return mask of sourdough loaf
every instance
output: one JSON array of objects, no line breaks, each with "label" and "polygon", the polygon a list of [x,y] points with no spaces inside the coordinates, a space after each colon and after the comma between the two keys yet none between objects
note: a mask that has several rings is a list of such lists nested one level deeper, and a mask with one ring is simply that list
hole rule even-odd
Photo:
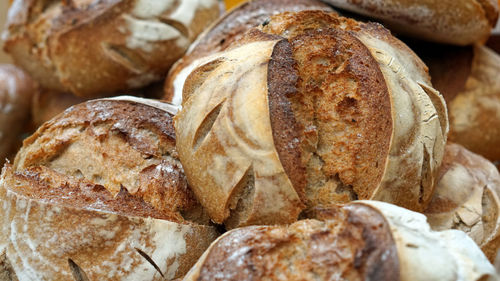
[{"label": "sourdough loaf", "polygon": [[316,10],[333,11],[330,7],[317,0],[250,0],[243,3],[230,11],[214,23],[205,31],[200,36],[190,47],[187,53],[178,61],[174,64],[167,77],[164,88],[165,94],[164,99],[169,102],[175,104],[181,104],[182,100],[182,87],[187,76],[191,71],[202,63],[199,59],[223,50],[233,43],[238,41],[248,30],[259,25],[268,20],[270,16],[287,11]]},{"label": "sourdough loaf", "polygon": [[375,199],[394,203],[414,210],[423,211],[431,197],[438,167],[441,162],[448,125],[444,102],[439,93],[432,88],[425,66],[407,47],[379,25],[361,23],[319,11],[303,11],[296,13],[285,13],[275,16],[259,30],[252,30],[226,51],[204,58],[205,63],[193,69],[183,87],[184,107],[174,120],[178,139],[177,148],[189,181],[197,197],[215,222],[231,227],[253,224],[272,224],[293,222],[302,209],[359,199]]},{"label": "sourdough loaf", "polygon": [[37,91],[36,85],[29,76],[20,69],[12,65],[0,64],[0,164],[3,164],[6,158],[10,158],[14,156],[17,150],[22,145],[22,133],[26,132],[28,128],[30,119],[30,101],[32,97]]},{"label": "sourdough loaf", "polygon": [[432,228],[436,230],[457,229],[464,231],[479,245],[490,261],[494,262],[500,246],[500,202],[499,198],[500,186],[500,174],[494,165],[484,158],[469,151],[457,144],[449,143],[446,147],[442,165],[439,172],[439,178],[436,190],[430,203],[425,213]]},{"label": "sourdough loaf", "polygon": [[121,97],[117,99],[91,101],[72,107],[41,127],[37,132],[25,141],[13,164],[4,168],[0,182],[0,196],[2,203],[0,222],[0,255],[5,266],[0,274],[15,276],[20,280],[69,280],[73,278],[79,280],[170,280],[184,275],[217,235],[189,188],[175,150],[175,137],[171,117],[176,109],[166,104],[142,99]]},{"label": "sourdough loaf", "polygon": [[319,220],[303,220],[288,226],[253,226],[232,230],[219,237],[209,248],[183,280],[315,280],[440,280],[497,280],[495,270],[474,242],[461,231],[452,230],[437,232],[430,230],[424,216],[386,203],[373,201],[357,201],[342,207],[316,210],[315,215]]},{"label": "sourdough loaf", "polygon": [[119,1],[115,0],[95,1],[85,0],[71,1],[15,0],[11,6],[4,35],[6,51],[11,54],[15,62],[22,67],[46,88],[63,92],[70,92],[83,97],[91,97],[144,86],[165,76],[169,68],[185,51],[189,45],[204,28],[208,24],[218,17],[219,9],[217,0],[183,0],[179,1],[157,0],[133,0]]},{"label": "sourdough loaf", "polygon": [[486,41],[498,18],[498,0],[443,0],[437,1],[429,0],[322,0],[337,7],[380,20],[392,30],[418,38],[443,43],[465,45]]},{"label": "sourdough loaf", "polygon": [[414,50],[419,54],[429,67],[433,84],[443,95],[447,103],[450,122],[450,128],[449,139],[464,146],[468,149],[493,161],[500,161],[500,102],[500,80],[497,76],[500,72],[500,55],[496,53],[487,47],[478,45],[466,47],[458,47],[422,44],[415,44]]}]

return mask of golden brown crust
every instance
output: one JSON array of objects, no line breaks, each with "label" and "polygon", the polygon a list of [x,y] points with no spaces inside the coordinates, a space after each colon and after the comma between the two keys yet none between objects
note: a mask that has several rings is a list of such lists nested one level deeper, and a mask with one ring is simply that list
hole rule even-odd
[{"label": "golden brown crust", "polygon": [[443,43],[454,44],[463,46],[486,40],[495,24],[498,17],[498,2],[495,0],[469,0],[465,1],[445,0],[440,1],[426,0],[391,0],[387,1],[375,0],[326,0],[325,2],[329,3],[336,7],[341,8],[370,17],[380,20],[388,27],[400,33],[409,35],[422,39]]},{"label": "golden brown crust", "polygon": [[31,107],[32,122],[35,128],[42,126],[46,122],[47,122],[71,106],[84,102],[86,99],[75,96],[71,94],[66,93],[62,93],[51,91],[43,90],[37,92],[33,97]]},{"label": "golden brown crust", "polygon": [[5,167],[0,180],[0,199],[3,203],[0,221],[0,254],[5,253],[5,262],[11,266],[7,273],[16,275],[22,280],[45,279],[67,280],[76,275],[85,276],[90,280],[110,279],[133,280],[170,280],[184,275],[217,235],[216,229],[209,225],[209,220],[192,194],[175,151],[175,135],[172,124],[173,107],[161,102],[131,97],[120,97],[112,99],[90,101],[70,108],[40,128],[33,136],[26,140],[13,165]]},{"label": "golden brown crust", "polygon": [[[224,235],[213,244],[197,266],[188,275],[185,280],[279,280],[283,279],[296,280],[399,280],[398,258],[394,242],[390,233],[389,226],[381,215],[366,207],[336,209],[334,217],[328,217],[326,221],[308,220],[297,222],[287,227],[269,226],[270,227],[258,226],[236,229]],[[190,274],[197,270],[198,274]]]},{"label": "golden brown crust", "polygon": [[[70,92],[83,97],[95,97],[146,85],[163,77],[174,62],[180,57],[204,26],[217,18],[219,12],[217,1],[211,0],[165,2],[144,0],[130,0],[124,1],[110,0],[93,2],[85,1],[74,1],[66,3],[65,1],[27,1],[17,0],[10,11],[7,27],[5,48],[13,57],[15,61],[25,69],[46,88],[66,92]],[[81,42],[80,38],[86,38],[85,43]]]},{"label": "golden brown crust", "polygon": [[[170,102],[177,104],[181,104],[181,99],[180,95],[185,78],[181,72],[188,67],[198,59],[223,50],[242,39],[247,31],[265,22],[272,15],[287,11],[316,10],[332,11],[333,10],[327,5],[315,0],[252,0],[245,2],[239,6],[233,9],[214,23],[194,42],[186,54],[170,70],[166,80],[164,88],[165,94],[164,99]],[[183,81],[176,81],[178,79]]]},{"label": "golden brown crust", "polygon": [[82,179],[104,187],[115,196],[124,188],[130,193],[143,199],[160,211],[174,214],[179,220],[183,220],[181,213],[198,212],[199,207],[189,188],[175,150],[175,135],[171,113],[141,103],[128,100],[94,100],[74,106],[44,125],[24,142],[24,146],[18,154],[14,162],[14,171],[22,171],[31,167],[43,166],[76,180]]}]

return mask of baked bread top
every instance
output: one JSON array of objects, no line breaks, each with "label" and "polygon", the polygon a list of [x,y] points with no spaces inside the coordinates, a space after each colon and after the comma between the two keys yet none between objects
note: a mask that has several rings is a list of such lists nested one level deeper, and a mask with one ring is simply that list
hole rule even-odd
[{"label": "baked bread top", "polygon": [[485,42],[489,36],[498,19],[499,8],[497,0],[443,0],[439,1],[429,0],[356,0],[323,0],[336,7],[380,20],[389,28],[399,33],[430,41],[464,46],[479,42]]},{"label": "baked bread top", "polygon": [[217,0],[173,1],[143,0],[133,0],[119,1],[115,0],[97,1],[82,0],[76,1],[32,1],[16,0],[11,7],[4,36],[5,40],[5,50],[12,55],[14,61],[29,73],[46,88],[66,92],[70,92],[83,97],[93,97],[112,94],[118,91],[141,87],[164,77],[170,67],[186,50],[189,45],[203,29],[208,24],[216,19],[220,13]]},{"label": "baked bread top", "polygon": [[205,30],[199,37],[190,47],[186,54],[172,67],[166,79],[164,89],[165,93],[164,100],[174,104],[182,104],[182,94],[184,82],[191,71],[202,63],[198,59],[223,50],[235,42],[239,41],[244,35],[246,31],[263,23],[273,15],[287,11],[315,10],[332,11],[329,6],[317,0],[252,0],[244,2],[231,10]]},{"label": "baked bread top", "polygon": [[462,232],[456,230],[437,232],[430,230],[424,216],[386,203],[373,201],[357,201],[342,207],[315,210],[316,219],[299,221],[289,226],[255,226],[240,228],[227,232],[215,241],[186,276],[183,280],[424,280],[482,280],[496,277],[495,270],[474,242]]},{"label": "baked bread top", "polygon": [[176,111],[175,107],[160,102],[130,97],[121,97],[113,99],[89,101],[72,107],[45,124],[33,135],[25,141],[13,164],[5,166],[0,181],[0,198],[3,203],[0,221],[0,264],[9,266],[0,268],[0,273],[14,276],[20,280],[57,279],[96,280],[101,279],[142,280],[170,280],[184,275],[218,234],[189,188],[175,150],[175,135],[172,124],[172,116]]}]

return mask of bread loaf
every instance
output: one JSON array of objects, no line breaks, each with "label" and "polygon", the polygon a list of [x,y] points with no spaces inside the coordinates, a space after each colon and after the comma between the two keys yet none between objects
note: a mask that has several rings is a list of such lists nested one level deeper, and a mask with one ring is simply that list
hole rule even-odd
[{"label": "bread loaf", "polygon": [[184,0],[178,1],[156,0],[134,0],[118,1],[114,0],[96,1],[35,1],[15,0],[10,10],[5,33],[5,50],[12,55],[14,61],[28,72],[45,88],[62,92],[70,92],[83,97],[92,97],[144,86],[165,76],[169,68],[183,53],[204,27],[218,17],[219,9],[217,0]]},{"label": "bread loaf", "polygon": [[179,61],[174,64],[167,77],[164,89],[165,93],[164,100],[174,104],[181,104],[182,100],[182,88],[187,75],[200,64],[198,59],[223,50],[233,43],[239,40],[248,30],[261,24],[267,20],[272,15],[287,11],[316,10],[333,11],[328,5],[324,4],[317,0],[250,0],[243,3],[227,13],[208,28],[200,36],[190,47],[188,51]]},{"label": "bread loaf", "polygon": [[171,117],[175,110],[166,104],[142,99],[123,98],[91,101],[72,107],[41,127],[37,132],[25,141],[13,164],[5,166],[0,181],[0,197],[2,202],[0,221],[0,256],[4,257],[0,274],[14,276],[21,280],[170,280],[184,275],[218,234],[215,228],[209,225],[208,219],[189,189],[175,150],[175,137]]},{"label": "bread loaf", "polygon": [[497,76],[500,71],[500,56],[487,47],[478,45],[460,48],[458,47],[417,44],[414,49],[423,59],[429,67],[433,84],[443,95],[447,103],[450,122],[450,129],[449,140],[464,146],[468,149],[493,161],[500,160],[500,102],[500,81]]},{"label": "bread loaf", "polygon": [[12,65],[0,64],[0,164],[4,163],[5,159],[14,156],[17,150],[22,145],[22,135],[28,128],[30,117],[30,100],[37,90],[36,85],[28,75],[18,68]]},{"label": "bread loaf", "polygon": [[497,169],[491,162],[469,151],[457,144],[449,143],[446,147],[442,165],[440,169],[437,187],[432,199],[425,213],[432,228],[436,230],[457,229],[464,231],[479,245],[490,261],[494,262],[500,246],[500,202],[499,198],[500,186],[500,175]]},{"label": "bread loaf", "polygon": [[380,20],[388,27],[396,32],[412,36],[421,39],[442,43],[461,45],[468,45],[477,42],[482,42],[486,41],[490,34],[491,30],[496,24],[498,17],[498,0],[442,0],[438,1],[430,0],[387,0],[383,1],[377,0],[322,0],[334,6]]},{"label": "bread loaf", "polygon": [[285,13],[275,16],[259,30],[252,30],[226,51],[204,58],[204,63],[191,72],[183,87],[184,102],[182,111],[175,118],[178,141],[177,148],[189,181],[197,197],[215,222],[231,227],[253,224],[272,224],[293,222],[302,209],[359,199],[375,199],[394,203],[415,210],[423,211],[431,197],[446,138],[447,120],[444,102],[439,93],[432,88],[425,66],[412,51],[379,25],[362,23],[319,11],[303,11],[296,13]]},{"label": "bread loaf", "polygon": [[461,231],[452,230],[437,232],[430,230],[424,216],[386,203],[371,201],[358,201],[345,206],[318,211],[316,215],[322,220],[303,220],[288,226],[254,226],[236,229],[225,233],[214,242],[185,277],[183,281],[196,280],[328,280],[440,280],[497,280],[495,270],[474,242]]}]

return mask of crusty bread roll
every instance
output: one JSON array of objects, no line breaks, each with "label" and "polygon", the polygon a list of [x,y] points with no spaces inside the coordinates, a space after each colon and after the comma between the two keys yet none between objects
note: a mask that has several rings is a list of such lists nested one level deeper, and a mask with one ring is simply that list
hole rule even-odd
[{"label": "crusty bread roll", "polygon": [[495,270],[474,242],[461,231],[452,230],[437,232],[431,230],[425,220],[425,216],[386,203],[373,201],[359,201],[340,208],[319,211],[319,220],[303,220],[288,226],[254,226],[236,229],[225,233],[214,242],[185,277],[183,281],[224,280],[374,280],[438,281],[449,280],[497,280]]},{"label": "crusty bread roll", "polygon": [[378,24],[365,24],[319,11],[303,11],[296,13],[284,13],[273,17],[260,30],[252,30],[226,51],[203,58],[203,63],[189,74],[183,87],[184,106],[175,119],[178,141],[177,148],[189,181],[197,197],[215,222],[231,227],[254,224],[273,224],[294,222],[302,209],[359,199],[374,199],[394,203],[414,210],[423,211],[431,197],[437,171],[442,158],[448,125],[444,102],[439,93],[432,88],[425,66],[413,52]]},{"label": "crusty bread roll", "polygon": [[482,41],[486,41],[490,34],[491,30],[496,24],[498,17],[498,0],[492,0],[387,0],[383,1],[377,0],[322,0],[336,7],[341,8],[373,18],[381,20],[386,26],[395,31],[418,38],[436,42],[460,45],[467,45]]},{"label": "crusty bread roll", "polygon": [[4,163],[5,159],[15,155],[16,151],[22,144],[22,138],[21,134],[27,130],[30,118],[30,100],[37,90],[35,84],[28,75],[18,68],[12,65],[0,64],[0,165]]},{"label": "crusty bread roll", "polygon": [[464,231],[479,245],[490,261],[494,262],[500,247],[500,202],[499,198],[500,186],[500,174],[494,165],[482,157],[467,150],[460,145],[449,143],[446,147],[442,165],[440,169],[437,187],[432,199],[425,213],[432,228],[436,230],[457,229]]},{"label": "crusty bread roll", "polygon": [[0,221],[0,255],[3,259],[0,274],[15,276],[20,280],[118,280],[170,280],[184,275],[217,235],[215,227],[208,225],[209,221],[189,189],[175,150],[175,137],[171,117],[176,109],[164,103],[134,98],[119,98],[106,100],[94,100],[73,107],[42,126],[37,132],[25,141],[13,164],[5,167],[0,180],[0,198],[2,202]]},{"label": "crusty bread roll", "polygon": [[198,59],[223,50],[236,41],[240,40],[247,30],[257,26],[268,20],[270,16],[287,11],[316,10],[333,11],[328,5],[322,3],[318,0],[248,0],[230,11],[214,23],[205,31],[200,36],[190,47],[187,53],[178,61],[174,65],[169,72],[164,87],[165,95],[163,99],[174,104],[181,104],[182,100],[182,88],[187,75],[195,68],[200,65]]},{"label": "crusty bread roll", "polygon": [[11,54],[15,61],[34,77],[45,88],[62,92],[70,92],[83,97],[91,97],[144,86],[153,81],[162,79],[170,67],[185,51],[189,45],[203,29],[220,15],[217,0],[182,0],[178,1],[160,0],[132,0],[118,1],[114,0],[94,1],[85,0],[73,1],[15,0],[10,9],[5,37],[5,50]]},{"label": "crusty bread roll", "polygon": [[462,145],[468,149],[493,161],[500,161],[500,81],[499,77],[500,69],[500,56],[487,47],[478,45],[466,47],[458,47],[422,44],[416,44],[414,50],[419,54],[429,67],[433,84],[442,94],[447,102],[450,126],[449,140]]}]

